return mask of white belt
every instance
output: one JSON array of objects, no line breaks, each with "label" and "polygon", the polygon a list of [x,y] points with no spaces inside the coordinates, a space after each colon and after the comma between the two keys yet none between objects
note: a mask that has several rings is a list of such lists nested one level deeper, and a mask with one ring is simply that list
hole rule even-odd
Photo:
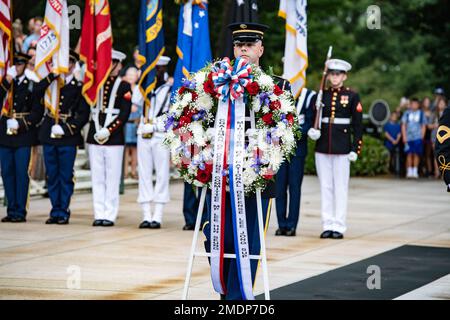
[{"label": "white belt", "polygon": [[332,118],[332,120],[331,122],[329,117],[325,117],[323,118],[322,119],[322,123],[330,123],[330,122],[334,124],[349,124],[351,123],[351,119],[349,118]]},{"label": "white belt", "polygon": [[101,110],[101,111],[97,108],[93,108],[91,111],[93,115],[96,115],[100,113],[108,114],[117,115],[120,113],[120,109],[109,109]]}]

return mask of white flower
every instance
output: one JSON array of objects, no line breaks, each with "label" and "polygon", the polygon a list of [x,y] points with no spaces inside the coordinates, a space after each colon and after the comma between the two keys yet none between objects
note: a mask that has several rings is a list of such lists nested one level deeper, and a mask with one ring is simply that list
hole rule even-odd
[{"label": "white flower", "polygon": [[278,169],[283,161],[283,155],[279,147],[272,147],[269,152],[266,153],[266,155],[271,167],[275,170],[279,170]]},{"label": "white flower", "polygon": [[201,124],[199,121],[194,121],[189,124],[189,129],[192,133],[193,137],[193,143],[198,146],[205,146],[206,144],[206,137],[207,139],[206,133]]},{"label": "white flower", "polygon": [[267,90],[271,90],[273,88],[274,84],[272,77],[271,77],[268,75],[263,73],[257,80],[261,87],[262,87]]},{"label": "white flower", "polygon": [[254,168],[247,167],[243,172],[243,181],[245,186],[248,186],[252,185],[255,180],[256,180],[258,175],[256,173],[253,169]]},{"label": "white flower", "polygon": [[283,96],[281,96],[280,99],[281,106],[280,111],[283,113],[289,113],[294,112],[295,108],[295,106],[290,99],[287,98]]},{"label": "white flower", "polygon": [[193,77],[194,82],[195,80],[196,86],[196,90],[198,91],[202,91],[203,89],[203,84],[205,81],[207,74],[207,73],[203,71],[198,71],[200,72],[195,73]]},{"label": "white flower", "polygon": [[181,100],[180,105],[183,108],[189,104],[192,100],[192,94],[189,92],[188,92],[184,94]]},{"label": "white flower", "polygon": [[261,107],[260,101],[258,97],[254,97],[252,101],[252,106],[251,104],[252,109],[256,112],[259,112]]},{"label": "white flower", "polygon": [[212,108],[213,104],[213,100],[212,99],[209,95],[205,94],[200,94],[198,97],[197,101],[197,105],[198,105],[200,110],[202,109],[206,111],[208,111]]}]

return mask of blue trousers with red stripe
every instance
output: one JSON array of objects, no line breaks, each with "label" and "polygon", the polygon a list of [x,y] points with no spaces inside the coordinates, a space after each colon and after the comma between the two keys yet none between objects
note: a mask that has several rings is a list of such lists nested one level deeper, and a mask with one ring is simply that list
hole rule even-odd
[{"label": "blue trousers with red stripe", "polygon": [[[255,195],[250,197],[245,197],[245,202],[250,255],[259,255],[261,246],[260,244],[258,223],[257,202]],[[226,286],[227,292],[225,296],[225,300],[242,300],[243,298],[239,282],[236,259],[230,259],[224,258],[224,281]],[[235,253],[232,216],[230,193],[227,192],[226,197],[225,222],[224,249],[224,253]],[[203,231],[206,237],[205,246],[206,252],[210,252],[210,222],[204,226]],[[270,200],[267,198],[262,198],[262,208],[264,225],[266,223]],[[253,284],[254,283],[259,260],[251,260],[251,271]],[[211,194],[209,190],[206,197],[208,217],[207,221],[210,221],[211,213]]]},{"label": "blue trousers with red stripe", "polygon": [[8,203],[7,208],[7,215],[12,218],[25,218],[27,214],[27,205],[28,199],[30,178],[29,177],[29,168],[31,153],[31,147],[8,147],[0,146],[0,154],[1,172],[5,194]]},{"label": "blue trousers with red stripe", "polygon": [[44,156],[44,160],[46,168],[47,181],[48,191],[52,207],[50,214],[51,218],[65,218],[70,216],[70,201],[74,191],[74,166],[77,150],[77,146],[63,146],[47,145],[47,144],[43,146]]}]

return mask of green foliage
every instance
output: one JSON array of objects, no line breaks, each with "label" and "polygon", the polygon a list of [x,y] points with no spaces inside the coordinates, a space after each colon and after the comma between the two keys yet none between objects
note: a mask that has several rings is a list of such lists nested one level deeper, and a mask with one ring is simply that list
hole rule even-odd
[{"label": "green foliage", "polygon": [[[357,161],[351,164],[351,176],[374,176],[388,173],[389,161],[389,153],[384,146],[382,141],[367,135],[363,137],[363,146],[362,151]],[[314,151],[314,141],[308,138],[308,153],[305,164],[305,174],[316,174]]]}]

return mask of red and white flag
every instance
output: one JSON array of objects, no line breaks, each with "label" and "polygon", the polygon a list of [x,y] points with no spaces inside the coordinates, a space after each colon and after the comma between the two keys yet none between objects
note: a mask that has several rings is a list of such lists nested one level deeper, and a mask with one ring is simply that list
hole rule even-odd
[{"label": "red and white flag", "polygon": [[[47,77],[49,73],[61,74],[68,72],[69,64],[69,26],[67,0],[47,0],[44,23],[41,29],[41,34],[37,44],[35,71],[40,79]],[[54,81],[47,90],[45,96],[45,105],[52,114],[56,116],[59,104],[59,89],[63,81],[60,77],[58,81]]]},{"label": "red and white flag", "polygon": [[[9,67],[12,66],[12,54],[11,50],[12,40],[11,38],[12,34],[11,11],[11,0],[0,0],[0,78],[3,78],[6,74]],[[7,114],[9,111],[10,104],[7,97],[2,103],[1,107],[2,114]]]},{"label": "red and white flag", "polygon": [[86,100],[92,107],[96,105],[98,94],[111,70],[112,64],[112,36],[110,16],[110,8],[108,0],[86,0],[84,17],[82,27],[80,57],[86,65],[85,74],[82,91]]}]

